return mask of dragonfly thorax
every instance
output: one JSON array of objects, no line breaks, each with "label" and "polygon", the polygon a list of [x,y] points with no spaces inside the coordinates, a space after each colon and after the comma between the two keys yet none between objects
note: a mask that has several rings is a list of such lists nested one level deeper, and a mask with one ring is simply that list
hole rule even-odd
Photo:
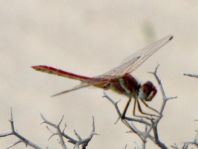
[{"label": "dragonfly thorax", "polygon": [[154,97],[157,91],[155,87],[152,83],[153,82],[148,81],[143,84],[141,84],[130,74],[126,73],[125,75],[121,77],[111,81],[110,86],[111,89],[121,94],[123,94],[129,97],[139,98],[139,99],[147,101],[151,101]]},{"label": "dragonfly thorax", "polygon": [[129,97],[133,96],[134,97],[138,97],[138,93],[139,89],[141,86],[137,80],[131,75],[129,74],[125,74],[125,75],[119,78],[114,79],[109,82],[111,82],[110,85],[110,89],[111,89],[117,92],[118,93],[123,94]]}]

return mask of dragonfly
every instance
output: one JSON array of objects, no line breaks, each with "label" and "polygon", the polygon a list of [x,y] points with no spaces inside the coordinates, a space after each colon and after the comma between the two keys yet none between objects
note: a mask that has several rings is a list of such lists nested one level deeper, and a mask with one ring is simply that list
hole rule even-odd
[{"label": "dragonfly", "polygon": [[136,116],[136,106],[137,106],[140,113],[144,115],[148,115],[153,116],[153,114],[151,114],[147,113],[142,110],[140,102],[141,102],[148,108],[155,112],[159,113],[158,111],[147,104],[147,102],[152,101],[152,100],[155,96],[157,92],[156,88],[151,81],[146,81],[148,82],[142,83],[138,82],[136,78],[132,75],[130,74],[143,64],[143,62],[144,62],[156,52],[174,38],[173,37],[172,35],[168,35],[158,40],[139,50],[128,57],[128,58],[124,59],[121,64],[114,68],[100,75],[92,77],[77,74],[66,71],[49,66],[43,65],[32,66],[32,68],[38,71],[39,71],[59,76],[76,80],[78,80],[82,83],[70,89],[66,90],[63,91],[56,94],[52,95],[53,97],[81,89],[90,86],[92,86],[106,90],[109,89],[118,93],[124,95],[128,97],[128,101],[126,105],[122,114],[122,118],[125,118],[126,113],[132,99],[136,99],[134,100],[133,109],[133,115]]}]

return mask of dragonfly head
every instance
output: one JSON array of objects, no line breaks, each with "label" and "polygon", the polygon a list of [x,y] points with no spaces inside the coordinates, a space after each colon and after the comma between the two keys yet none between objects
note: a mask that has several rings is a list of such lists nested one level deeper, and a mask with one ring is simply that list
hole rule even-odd
[{"label": "dragonfly head", "polygon": [[147,101],[151,101],[154,97],[156,95],[157,91],[155,87],[152,82],[148,81],[146,83],[142,84],[139,90],[138,97],[139,99]]}]

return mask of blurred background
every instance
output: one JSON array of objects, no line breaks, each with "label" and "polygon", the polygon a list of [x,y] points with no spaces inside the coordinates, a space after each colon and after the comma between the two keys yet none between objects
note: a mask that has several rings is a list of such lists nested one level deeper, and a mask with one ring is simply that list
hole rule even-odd
[{"label": "blurred background", "polygon": [[[55,0],[23,0],[19,1],[7,0],[0,0],[0,97],[0,133],[8,132],[10,129],[9,118],[10,120],[10,107],[13,108],[14,119],[17,131],[29,139],[44,147],[49,146],[49,148],[59,148],[57,138],[48,141],[50,133],[41,123],[40,112],[51,122],[58,123],[62,115],[65,116],[64,120],[67,124],[66,132],[74,137],[73,130],[76,129],[82,137],[87,137],[91,131],[92,119],[92,114],[95,118],[96,130],[100,135],[95,137],[88,146],[92,149],[107,149],[111,148],[118,149],[124,148],[126,143],[130,149],[140,145],[138,137],[130,133],[124,133],[129,130],[121,123],[114,125],[117,116],[112,105],[106,99],[102,98],[103,94],[103,90],[92,88],[88,88],[53,98],[49,97],[53,94],[63,90],[68,89],[78,84],[80,82],[34,71],[31,67],[33,65],[47,65],[57,67],[69,71],[90,76],[98,75],[106,71],[119,64],[122,60],[151,42],[170,34],[174,35],[174,40],[169,43],[154,55],[132,74],[142,82],[150,80],[157,84],[153,76],[147,73],[154,70],[156,65],[160,63],[159,73],[168,96],[178,96],[178,98],[169,102],[165,110],[164,116],[159,126],[160,139],[169,146],[175,143],[180,145],[182,142],[192,140],[195,135],[195,130],[198,129],[198,124],[193,120],[198,119],[198,79],[184,77],[182,73],[191,73],[198,74],[198,1],[194,0],[172,0],[162,1],[154,0],[150,1],[142,0],[127,0],[123,1],[103,0]],[[17,139],[14,137],[0,138],[0,148],[5,148],[13,144]],[[161,103],[161,94],[159,93],[150,105],[158,109]],[[120,105],[124,105],[126,98],[109,92],[116,100],[122,99]],[[25,144],[19,144],[13,148],[20,149],[25,148]],[[157,148],[157,147],[148,142],[148,148]]]}]

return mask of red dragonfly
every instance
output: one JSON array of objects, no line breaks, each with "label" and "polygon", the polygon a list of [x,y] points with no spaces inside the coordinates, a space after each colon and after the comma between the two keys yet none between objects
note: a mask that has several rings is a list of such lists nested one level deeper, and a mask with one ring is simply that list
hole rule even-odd
[{"label": "red dragonfly", "polygon": [[[138,67],[152,55],[162,47],[174,38],[171,34],[159,40],[154,42],[142,49],[133,54],[126,59],[118,66],[110,70],[103,74],[94,77],[90,77],[76,74],[52,67],[43,65],[33,66],[31,67],[36,70],[47,73],[58,75],[64,77],[81,81],[81,84],[72,88],[71,89],[60,92],[52,96],[56,96],[73,91],[86,87],[91,86],[93,86],[104,89],[110,89],[116,92],[127,96],[129,99],[123,113],[123,117],[124,117],[132,98],[136,99],[135,100],[133,111],[134,116],[135,114],[135,108],[137,103],[137,105],[139,110],[142,114],[151,115],[142,111],[141,107],[139,102],[141,101],[147,107],[156,112],[158,111],[156,110],[151,107],[145,102],[150,101],[154,98],[155,94],[156,96],[157,90],[155,86],[154,86],[152,82],[148,81],[142,84],[139,83],[130,73],[137,69]],[[139,99],[141,100],[136,100]]]}]

